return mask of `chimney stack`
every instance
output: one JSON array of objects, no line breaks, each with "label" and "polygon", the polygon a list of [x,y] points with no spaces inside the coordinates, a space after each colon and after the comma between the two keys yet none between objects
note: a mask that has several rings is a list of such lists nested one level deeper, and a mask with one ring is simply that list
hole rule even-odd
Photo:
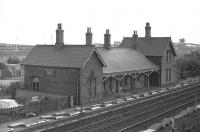
[{"label": "chimney stack", "polygon": [[107,49],[111,48],[110,47],[110,42],[111,36],[109,32],[109,29],[106,29],[106,34],[104,34],[104,47]]},{"label": "chimney stack", "polygon": [[137,49],[137,45],[138,35],[136,30],[134,30],[134,34],[132,36],[133,41],[132,39],[133,42],[133,45],[134,49]]},{"label": "chimney stack", "polygon": [[56,44],[55,42],[56,47],[60,47],[59,48],[63,45],[64,45],[64,36],[63,38],[64,34],[64,30],[62,30],[62,25],[63,24],[59,23],[56,30]]},{"label": "chimney stack", "polygon": [[91,27],[89,27],[87,28],[86,37],[86,45],[92,45],[92,35],[93,35],[91,31]]},{"label": "chimney stack", "polygon": [[138,35],[136,30],[134,30],[134,34],[132,36],[134,40],[138,40]]},{"label": "chimney stack", "polygon": [[151,37],[151,27],[149,23],[149,22],[146,23],[145,32],[145,38],[150,39]]}]

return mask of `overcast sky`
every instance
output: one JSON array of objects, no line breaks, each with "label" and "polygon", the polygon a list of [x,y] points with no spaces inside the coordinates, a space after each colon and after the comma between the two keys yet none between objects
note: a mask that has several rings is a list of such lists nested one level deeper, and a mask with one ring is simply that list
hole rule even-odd
[{"label": "overcast sky", "polygon": [[152,29],[152,36],[159,37],[165,36],[172,37],[173,42],[178,42],[180,38],[184,37],[187,41],[185,42],[200,43],[200,1],[196,0],[0,0],[0,43],[36,44],[50,44],[55,43],[55,31],[57,27],[57,23],[61,23],[64,30],[64,42],[72,44],[85,44],[85,33],[87,27],[91,27],[93,34],[93,43],[103,43],[103,36],[106,29],[110,29],[111,37],[111,42],[123,40],[123,36],[132,36],[133,30],[137,30],[140,37],[144,36],[144,28],[146,22],[150,22]]}]

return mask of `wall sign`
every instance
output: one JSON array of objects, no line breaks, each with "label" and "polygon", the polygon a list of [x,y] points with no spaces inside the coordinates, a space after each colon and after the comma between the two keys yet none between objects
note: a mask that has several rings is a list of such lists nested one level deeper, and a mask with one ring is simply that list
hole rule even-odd
[{"label": "wall sign", "polygon": [[45,69],[46,73],[46,75],[51,76],[52,76],[56,75],[56,70],[54,69]]}]

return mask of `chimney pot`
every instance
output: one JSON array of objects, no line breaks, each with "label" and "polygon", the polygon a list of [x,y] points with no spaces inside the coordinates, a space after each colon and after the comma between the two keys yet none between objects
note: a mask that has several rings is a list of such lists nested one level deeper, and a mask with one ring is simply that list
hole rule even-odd
[{"label": "chimney pot", "polygon": [[137,45],[138,35],[136,30],[134,30],[134,34],[132,35],[133,47],[135,49],[137,49],[138,46]]},{"label": "chimney pot", "polygon": [[62,29],[62,24],[60,22],[58,25],[58,29]]},{"label": "chimney pot", "polygon": [[87,33],[91,33],[91,27],[87,27]]},{"label": "chimney pot", "polygon": [[146,23],[145,32],[145,38],[150,39],[151,37],[151,27],[149,23],[149,22]]},{"label": "chimney pot", "polygon": [[86,45],[92,45],[92,35],[93,35],[91,31],[91,27],[87,27],[86,38]]},{"label": "chimney pot", "polygon": [[106,34],[109,34],[109,29],[106,29]]},{"label": "chimney pot", "polygon": [[111,48],[110,47],[110,40],[111,36],[109,32],[109,29],[106,29],[106,34],[104,34],[104,47],[107,49]]},{"label": "chimney pot", "polygon": [[55,43],[56,47],[60,47],[59,48],[63,45],[64,45],[64,36],[63,38],[64,34],[64,30],[62,30],[62,25],[60,22],[57,27],[56,34],[56,45]]}]

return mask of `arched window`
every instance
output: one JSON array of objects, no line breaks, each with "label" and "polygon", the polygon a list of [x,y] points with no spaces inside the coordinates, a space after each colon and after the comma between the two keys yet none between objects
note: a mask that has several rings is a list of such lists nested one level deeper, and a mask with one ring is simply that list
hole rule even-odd
[{"label": "arched window", "polygon": [[91,98],[97,96],[96,82],[96,79],[94,71],[92,70],[88,79],[89,89],[88,87],[88,92],[89,98]]},{"label": "arched window", "polygon": [[39,91],[39,81],[38,77],[33,77],[32,80],[32,87],[34,91]]}]

